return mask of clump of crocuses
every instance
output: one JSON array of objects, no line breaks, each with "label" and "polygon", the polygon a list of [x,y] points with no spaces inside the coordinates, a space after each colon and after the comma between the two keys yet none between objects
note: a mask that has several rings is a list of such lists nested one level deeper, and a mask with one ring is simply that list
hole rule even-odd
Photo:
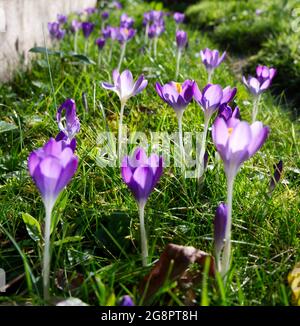
[{"label": "clump of crocuses", "polygon": [[276,74],[276,69],[274,68],[269,68],[265,66],[259,65],[256,69],[256,77],[249,76],[247,80],[245,76],[243,76],[243,82],[247,88],[251,93],[254,97],[252,113],[252,119],[253,123],[256,119],[256,118],[258,111],[259,103],[261,95],[261,94],[269,88],[272,82],[272,81]]},{"label": "clump of crocuses", "polygon": [[269,128],[263,125],[261,122],[257,121],[250,125],[246,122],[232,117],[226,120],[221,117],[217,117],[212,128],[212,138],[218,152],[223,161],[225,173],[227,181],[227,215],[225,233],[225,240],[224,249],[220,258],[219,270],[225,278],[230,266],[231,246],[232,209],[233,186],[235,178],[243,162],[250,158],[262,147],[268,136],[269,132]]},{"label": "clump of crocuses", "polygon": [[144,148],[137,148],[134,152],[132,156],[125,156],[121,165],[121,172],[123,180],[131,191],[134,196],[138,206],[139,212],[142,255],[142,260],[143,266],[147,266],[148,262],[148,250],[147,239],[144,220],[144,211],[147,200],[160,178],[163,172],[163,158],[155,154],[151,154],[148,158]]}]

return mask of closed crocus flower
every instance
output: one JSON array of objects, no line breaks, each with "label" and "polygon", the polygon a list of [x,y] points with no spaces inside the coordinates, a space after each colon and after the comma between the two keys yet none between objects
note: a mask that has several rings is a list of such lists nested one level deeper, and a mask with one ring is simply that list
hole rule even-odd
[{"label": "closed crocus flower", "polygon": [[109,17],[109,13],[106,11],[105,11],[101,13],[101,17],[103,20],[107,20]]},{"label": "closed crocus flower", "polygon": [[147,200],[160,178],[163,172],[163,159],[156,154],[152,154],[148,158],[143,148],[137,148],[134,152],[132,156],[125,156],[121,165],[121,172],[123,180],[126,184],[133,194],[137,202],[139,210],[142,256],[143,267],[147,265],[148,252],[147,239],[144,220],[144,211]]},{"label": "closed crocus flower", "polygon": [[28,162],[28,166],[29,172],[39,191],[42,197],[46,212],[44,232],[44,237],[43,266],[43,283],[44,299],[49,300],[50,257],[50,251],[51,217],[54,205],[59,195],[66,185],[70,182],[76,171],[78,166],[78,158],[74,155],[73,150],[62,141],[57,141],[52,138],[42,147],[34,151],[29,155]]},{"label": "closed crocus flower", "polygon": [[74,33],[78,32],[78,31],[81,27],[81,22],[77,21],[79,20],[74,19],[73,21],[72,19],[71,26],[71,32]]},{"label": "closed crocus flower", "polygon": [[134,306],[134,302],[133,301],[129,295],[124,295],[121,299],[118,305],[121,306],[127,307],[130,306]]},{"label": "closed crocus flower", "polygon": [[63,15],[64,14],[59,14],[58,13],[57,18],[58,23],[62,25],[66,23],[67,21],[67,16]]},{"label": "closed crocus flower", "polygon": [[[60,133],[57,135],[56,140],[57,141],[63,140],[68,144],[73,151],[75,151],[76,145],[76,141],[75,136],[80,130],[80,122],[76,114],[76,105],[74,99],[67,99],[59,108],[57,112],[56,117],[59,129],[60,129]],[[65,115],[63,119],[63,111]]]},{"label": "closed crocus flower", "polygon": [[45,206],[53,206],[58,196],[63,189],[70,181],[77,169],[78,159],[74,154],[71,148],[67,146],[61,141],[57,141],[52,138],[44,145],[44,147],[34,151],[29,155],[28,164],[29,171],[42,196]]},{"label": "closed crocus flower", "polygon": [[102,50],[104,46],[106,41],[105,40],[104,38],[97,38],[95,42],[95,43],[98,47],[99,50]]},{"label": "closed crocus flower", "polygon": [[97,8],[93,7],[88,7],[87,9],[86,7],[84,11],[89,15],[91,15],[97,12]]},{"label": "closed crocus flower", "polygon": [[180,30],[176,32],[176,40],[177,46],[179,49],[183,49],[187,44],[188,41],[187,34],[185,31],[183,31]]},{"label": "closed crocus flower", "polygon": [[229,105],[225,104],[221,105],[218,111],[218,117],[220,117],[226,120],[226,121],[231,118],[240,119],[241,119],[240,112],[239,108],[237,107],[233,110]]},{"label": "closed crocus flower", "polygon": [[155,154],[151,154],[149,158],[147,156],[143,148],[137,148],[133,153],[132,157],[127,156],[123,159],[121,167],[121,172],[123,180],[129,188],[133,194],[135,198],[138,203],[145,203],[156,185],[162,174],[163,168],[163,162],[162,157],[159,157]]},{"label": "closed crocus flower", "polygon": [[65,30],[62,30],[58,22],[49,22],[48,25],[48,30],[51,37],[53,39],[62,40],[65,35]]},{"label": "closed crocus flower", "polygon": [[183,23],[184,19],[185,19],[185,15],[184,14],[179,12],[175,12],[173,16],[174,19],[177,25],[178,24]]},{"label": "closed crocus flower", "polygon": [[111,28],[113,27],[109,26],[107,26],[103,28],[102,31],[102,35],[104,39],[107,39],[111,37]]},{"label": "closed crocus flower", "polygon": [[142,91],[144,90],[148,83],[148,81],[144,79],[144,75],[140,75],[136,82],[134,82],[132,74],[129,70],[125,70],[120,74],[116,68],[113,72],[113,80],[114,84],[111,84],[104,82],[101,84],[103,88],[114,91],[119,96],[121,103],[126,103],[129,98],[138,94]]},{"label": "closed crocus flower", "polygon": [[184,110],[186,107],[192,100],[194,93],[194,88],[195,82],[191,80],[187,80],[181,84],[173,81],[166,84],[162,86],[157,81],[156,86],[156,90],[159,96],[168,104],[175,110],[175,112]]},{"label": "closed crocus flower", "polygon": [[94,24],[90,22],[83,22],[81,25],[82,30],[85,38],[88,38],[93,31],[94,29]]},{"label": "closed crocus flower", "polygon": [[214,243],[215,255],[217,267],[219,272],[221,271],[220,256],[222,250],[224,246],[224,242],[226,230],[227,222],[227,206],[225,203],[221,203],[218,207],[215,214],[214,223]]}]

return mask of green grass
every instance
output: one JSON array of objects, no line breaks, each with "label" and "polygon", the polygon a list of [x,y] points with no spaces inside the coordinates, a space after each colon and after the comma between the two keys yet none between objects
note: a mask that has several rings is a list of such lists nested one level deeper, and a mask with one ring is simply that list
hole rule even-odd
[{"label": "green grass", "polygon": [[[100,81],[108,81],[119,60],[119,46],[115,43],[112,64],[105,64],[101,67],[90,65],[84,70],[83,65],[73,65],[50,56],[55,96],[52,94],[46,58],[40,54],[33,63],[31,70],[18,72],[11,83],[1,85],[0,94],[1,109],[0,119],[18,126],[15,130],[1,133],[0,162],[0,224],[0,266],[6,270],[8,283],[13,282],[5,296],[0,297],[1,302],[38,304],[42,302],[41,283],[41,243],[33,240],[28,234],[20,213],[29,213],[43,225],[44,209],[39,194],[28,173],[26,161],[28,154],[57,133],[55,99],[58,104],[70,97],[75,99],[81,123],[81,131],[77,138],[77,154],[80,159],[79,169],[73,180],[61,196],[54,213],[57,222],[51,239],[57,243],[53,246],[51,273],[51,288],[53,297],[68,297],[72,295],[92,305],[113,305],[121,295],[130,294],[138,305],[142,303],[138,290],[140,282],[150,269],[141,267],[137,208],[133,198],[121,179],[119,168],[101,168],[96,164],[97,146],[97,134],[107,128],[116,133],[119,104],[118,97],[100,88]],[[271,128],[269,140],[252,159],[246,162],[237,177],[234,189],[233,210],[233,251],[232,274],[222,296],[215,281],[201,282],[195,288],[197,302],[213,305],[289,305],[291,295],[287,282],[288,273],[300,258],[299,169],[299,127],[284,108],[284,99],[272,97],[269,92],[263,95],[258,118]],[[202,188],[199,193],[194,179],[184,179],[180,170],[173,167],[165,168],[164,175],[146,205],[146,218],[151,260],[155,261],[168,243],[190,245],[212,253],[213,221],[216,206],[226,199],[225,179],[222,164],[214,161],[215,150],[209,135],[208,149],[211,168],[207,170]],[[129,101],[125,111],[124,123],[133,131],[164,131],[173,132],[177,130],[176,117],[172,109],[162,102],[154,90],[155,81],[166,82],[174,79],[175,67],[174,23],[171,18],[167,20],[167,30],[159,41],[156,60],[140,51],[143,45],[143,34],[140,30],[137,37],[129,43],[123,69],[129,68],[135,77],[144,72],[149,84],[146,90]],[[206,84],[206,73],[196,54],[205,47],[215,48],[215,44],[206,34],[186,25],[189,36],[189,47],[182,58],[180,80],[195,79],[201,88]],[[236,102],[240,108],[243,119],[250,121],[252,99],[232,70],[228,60],[215,71],[214,82],[223,85],[237,86],[238,90]],[[203,115],[199,107],[193,103],[186,110],[183,121],[184,131],[203,131]],[[184,304],[184,293],[168,284],[151,303],[158,305]],[[284,164],[283,181],[275,189],[271,197],[267,195],[270,176],[273,172],[272,166],[282,158]],[[132,1],[125,11],[137,19],[140,26],[142,13],[151,7],[139,1]],[[88,113],[82,105],[82,92],[87,93]],[[67,38],[62,44],[62,48],[71,50],[72,40]],[[89,56],[97,61],[97,49],[91,45]],[[109,19],[112,26],[118,23],[118,13]],[[105,122],[99,106],[101,101],[108,119]],[[83,51],[83,38],[79,47]],[[107,57],[108,47],[102,57]],[[68,281],[61,285],[67,275]],[[94,106],[94,88],[96,97]]]}]

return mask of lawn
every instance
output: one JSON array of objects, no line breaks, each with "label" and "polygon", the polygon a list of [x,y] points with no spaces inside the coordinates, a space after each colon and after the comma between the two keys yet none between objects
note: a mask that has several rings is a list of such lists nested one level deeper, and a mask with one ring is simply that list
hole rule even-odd
[{"label": "lawn", "polygon": [[[216,209],[220,203],[226,201],[226,180],[222,161],[217,157],[211,134],[212,118],[208,134],[208,167],[200,183],[196,179],[184,177],[182,170],[172,164],[164,168],[163,175],[150,196],[145,209],[145,218],[148,237],[150,266],[143,267],[141,259],[138,209],[134,198],[123,181],[119,166],[103,166],[104,159],[100,154],[99,134],[109,131],[117,135],[120,101],[116,94],[101,88],[101,82],[111,81],[112,70],[118,66],[121,45],[113,41],[112,59],[109,63],[110,42],[100,51],[101,61],[98,65],[98,48],[94,43],[102,25],[97,13],[88,18],[97,25],[90,37],[86,56],[95,63],[87,64],[77,58],[42,53],[36,54],[30,69],[20,68],[10,83],[0,85],[0,118],[1,122],[0,169],[0,265],[6,272],[8,288],[0,297],[2,304],[43,304],[41,266],[43,247],[42,233],[45,221],[45,210],[39,193],[28,172],[27,161],[29,154],[57,135],[56,110],[68,97],[75,100],[81,128],[77,138],[76,154],[79,159],[78,169],[71,182],[60,195],[53,212],[52,249],[50,283],[51,303],[73,296],[90,305],[117,305],[122,296],[129,295],[136,305],[150,304],[155,305],[292,305],[292,292],[287,280],[289,273],[300,259],[300,196],[299,123],[289,110],[283,96],[275,96],[268,90],[262,94],[257,120],[270,127],[269,137],[257,154],[243,164],[234,184],[231,268],[224,287],[220,277],[207,276],[204,267],[203,278],[198,265],[192,264],[190,268],[198,277],[191,288],[180,286],[179,281],[166,281],[147,301],[141,290],[141,283],[169,243],[197,248],[213,255],[213,223]],[[141,131],[147,134],[151,151],[151,133],[156,132],[177,132],[177,120],[173,109],[161,100],[155,89],[155,82],[163,84],[174,80],[176,65],[175,23],[172,16],[165,16],[166,30],[158,39],[156,57],[148,51],[149,44],[144,41],[143,13],[152,9],[161,9],[159,5],[135,0],[126,2],[123,9],[111,11],[108,23],[113,26],[119,25],[120,15],[125,12],[135,19],[136,36],[128,42],[121,71],[128,68],[136,79],[142,72],[149,83],[145,90],[128,100],[124,114],[124,122],[131,134]],[[207,83],[207,73],[198,53],[206,47],[213,49],[220,47],[207,31],[200,30],[194,25],[185,24],[180,27],[188,33],[188,46],[182,53],[178,83],[188,79],[195,80],[202,90]],[[242,119],[250,122],[253,98],[244,85],[240,74],[235,74],[236,56],[229,51],[225,60],[215,71],[212,83],[238,88],[234,102],[240,109]],[[194,101],[188,105],[183,116],[183,132],[202,132],[204,127],[204,115],[199,105]],[[69,32],[61,41],[51,45],[51,49],[67,52],[73,51],[73,35]],[[279,160],[283,160],[283,173],[273,192],[269,191],[270,179]],[[78,38],[78,53],[85,54],[85,39],[80,31]],[[133,143],[127,148],[131,150],[136,147]]]}]

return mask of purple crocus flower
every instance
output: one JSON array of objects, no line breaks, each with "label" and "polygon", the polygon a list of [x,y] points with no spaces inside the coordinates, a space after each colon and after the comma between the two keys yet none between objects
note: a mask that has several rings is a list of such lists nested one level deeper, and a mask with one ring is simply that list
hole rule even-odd
[{"label": "purple crocus flower", "polygon": [[150,11],[151,20],[154,22],[159,23],[163,23],[163,19],[164,13],[161,11],[157,10],[154,10]]},{"label": "purple crocus flower", "polygon": [[101,16],[103,20],[107,20],[109,17],[109,12],[105,11],[101,13]]},{"label": "purple crocus flower", "polygon": [[179,111],[183,111],[186,107],[192,100],[194,93],[194,86],[196,85],[195,81],[190,80],[186,80],[181,84],[173,81],[166,84],[162,86],[157,81],[156,86],[156,91],[161,98],[175,110],[175,112]]},{"label": "purple crocus flower", "polygon": [[87,9],[86,7],[84,11],[89,15],[91,15],[97,12],[97,8],[93,7],[88,7]]},{"label": "purple crocus flower", "polygon": [[102,31],[102,35],[104,39],[107,39],[111,37],[111,28],[113,27],[109,26],[107,26],[103,28]]},{"label": "purple crocus flower", "polygon": [[120,20],[120,26],[121,28],[125,28],[129,29],[133,27],[134,23],[134,19],[131,17],[130,17],[125,13],[121,15]]},{"label": "purple crocus flower", "polygon": [[[80,130],[80,122],[76,114],[76,102],[72,99],[67,99],[59,108],[57,111],[56,117],[58,125],[60,132],[56,137],[56,141],[62,140],[66,142],[74,152],[76,147],[76,141],[75,136]],[[62,114],[65,110],[65,116],[63,119]]]},{"label": "purple crocus flower", "polygon": [[62,30],[58,22],[49,22],[48,25],[48,30],[52,39],[54,39],[61,40],[65,35],[65,30]]},{"label": "purple crocus flower", "polygon": [[200,51],[200,55],[203,63],[208,71],[210,71],[214,69],[220,65],[225,58],[226,54],[226,52],[225,52],[220,56],[218,50],[211,50],[208,48],[205,49]]},{"label": "purple crocus flower", "polygon": [[278,163],[274,164],[274,174],[271,178],[269,188],[269,193],[273,193],[272,192],[275,188],[276,185],[279,181],[281,177],[283,169],[283,162],[281,159]]},{"label": "purple crocus flower", "polygon": [[220,264],[219,266],[220,260],[220,255],[224,245],[225,234],[227,222],[227,206],[225,203],[221,203],[217,208],[215,215],[214,224],[214,245],[216,260],[219,272],[220,270]]},{"label": "purple crocus flower", "polygon": [[188,41],[187,34],[185,31],[178,30],[176,33],[176,41],[178,49],[184,49],[182,48],[186,47]]},{"label": "purple crocus flower", "polygon": [[145,12],[143,16],[143,25],[145,26],[150,23],[152,19],[150,10],[149,12]]},{"label": "purple crocus flower", "polygon": [[124,307],[134,306],[134,302],[133,301],[129,295],[124,295],[121,299],[119,303],[119,306],[126,306]]},{"label": "purple crocus flower", "polygon": [[126,184],[133,194],[135,198],[138,203],[145,203],[159,180],[162,174],[163,170],[163,158],[155,154],[151,154],[149,158],[147,157],[146,153],[143,148],[137,148],[133,153],[132,157],[126,156],[123,160],[121,166],[121,172],[123,180]]},{"label": "purple crocus flower", "polygon": [[129,98],[138,94],[143,91],[146,87],[148,83],[148,81],[144,79],[144,75],[140,75],[136,82],[134,82],[132,74],[129,70],[125,70],[120,74],[117,69],[115,69],[112,75],[114,84],[111,84],[104,82],[101,84],[103,88],[114,91],[119,97],[122,104],[126,103]]},{"label": "purple crocus flower", "polygon": [[121,165],[121,172],[123,180],[133,194],[137,202],[139,210],[141,239],[142,257],[143,266],[147,265],[148,252],[146,232],[144,222],[144,210],[147,200],[160,178],[163,172],[163,158],[155,154],[151,154],[149,158],[147,156],[143,148],[137,148],[134,152],[132,156],[125,156]]},{"label": "purple crocus flower", "polygon": [[241,119],[239,108],[237,106],[233,111],[231,107],[225,104],[222,104],[219,109],[218,113],[218,117],[220,117],[226,120],[226,121],[230,119],[230,118]]},{"label": "purple crocus flower", "polygon": [[106,40],[103,38],[97,38],[95,42],[95,43],[98,47],[99,50],[102,50],[105,44]]},{"label": "purple crocus flower", "polygon": [[82,23],[75,19],[73,21],[72,19],[71,26],[71,31],[72,33],[76,33],[81,27],[81,25]]},{"label": "purple crocus flower", "polygon": [[177,25],[178,24],[183,23],[184,19],[185,19],[185,15],[184,14],[179,12],[175,12],[173,16],[174,19]]},{"label": "purple crocus flower", "polygon": [[261,94],[264,91],[269,88],[275,75],[276,75],[276,69],[272,68],[269,68],[265,66],[260,65],[256,67],[256,72],[257,78],[250,76],[246,79],[243,75],[243,82],[248,89],[253,95],[257,96]]},{"label": "purple crocus flower", "polygon": [[158,37],[165,31],[165,26],[164,21],[160,21],[158,22],[153,25],[154,27],[155,32],[155,36]]},{"label": "purple crocus flower", "polygon": [[156,25],[151,25],[148,30],[148,36],[151,40],[152,39],[156,36]]},{"label": "purple crocus flower", "polygon": [[229,86],[228,86],[223,89],[223,96],[220,103],[221,105],[226,104],[226,105],[232,101],[235,96],[237,92],[237,88],[236,87],[232,88]]},{"label": "purple crocus flower", "polygon": [[201,107],[204,112],[205,116],[209,119],[218,108],[219,107],[223,97],[223,94],[222,87],[219,85],[208,84],[203,90],[202,93],[199,89],[197,84],[195,82],[194,93],[194,98],[196,101]]},{"label": "purple crocus flower", "polygon": [[78,158],[74,154],[71,148],[67,146],[61,141],[57,141],[52,138],[41,148],[34,151],[29,155],[28,162],[28,166],[30,174],[39,190],[46,208],[51,207],[52,208],[58,196],[63,189],[70,181],[77,169],[78,163]]},{"label": "purple crocus flower", "polygon": [[120,44],[123,44],[127,42],[132,39],[135,35],[136,34],[136,30],[131,28],[128,29],[128,28],[123,27],[119,29],[117,36],[117,38]]},{"label": "purple crocus flower", "polygon": [[64,14],[59,14],[58,13],[57,18],[58,23],[62,25],[66,23],[67,21],[67,16],[63,15]]},{"label": "purple crocus flower", "polygon": [[217,117],[212,128],[212,133],[213,141],[224,163],[225,172],[228,179],[232,180],[237,173],[242,163],[252,157],[261,147],[267,139],[269,132],[269,128],[263,125],[261,122],[257,121],[250,125],[246,122],[233,118],[227,120]]},{"label": "purple crocus flower", "polygon": [[85,38],[88,38],[93,31],[95,25],[93,23],[89,22],[82,22],[81,27]]},{"label": "purple crocus flower", "polygon": [[112,3],[112,7],[114,7],[114,8],[119,10],[123,8],[121,3],[118,1],[113,1]]}]

